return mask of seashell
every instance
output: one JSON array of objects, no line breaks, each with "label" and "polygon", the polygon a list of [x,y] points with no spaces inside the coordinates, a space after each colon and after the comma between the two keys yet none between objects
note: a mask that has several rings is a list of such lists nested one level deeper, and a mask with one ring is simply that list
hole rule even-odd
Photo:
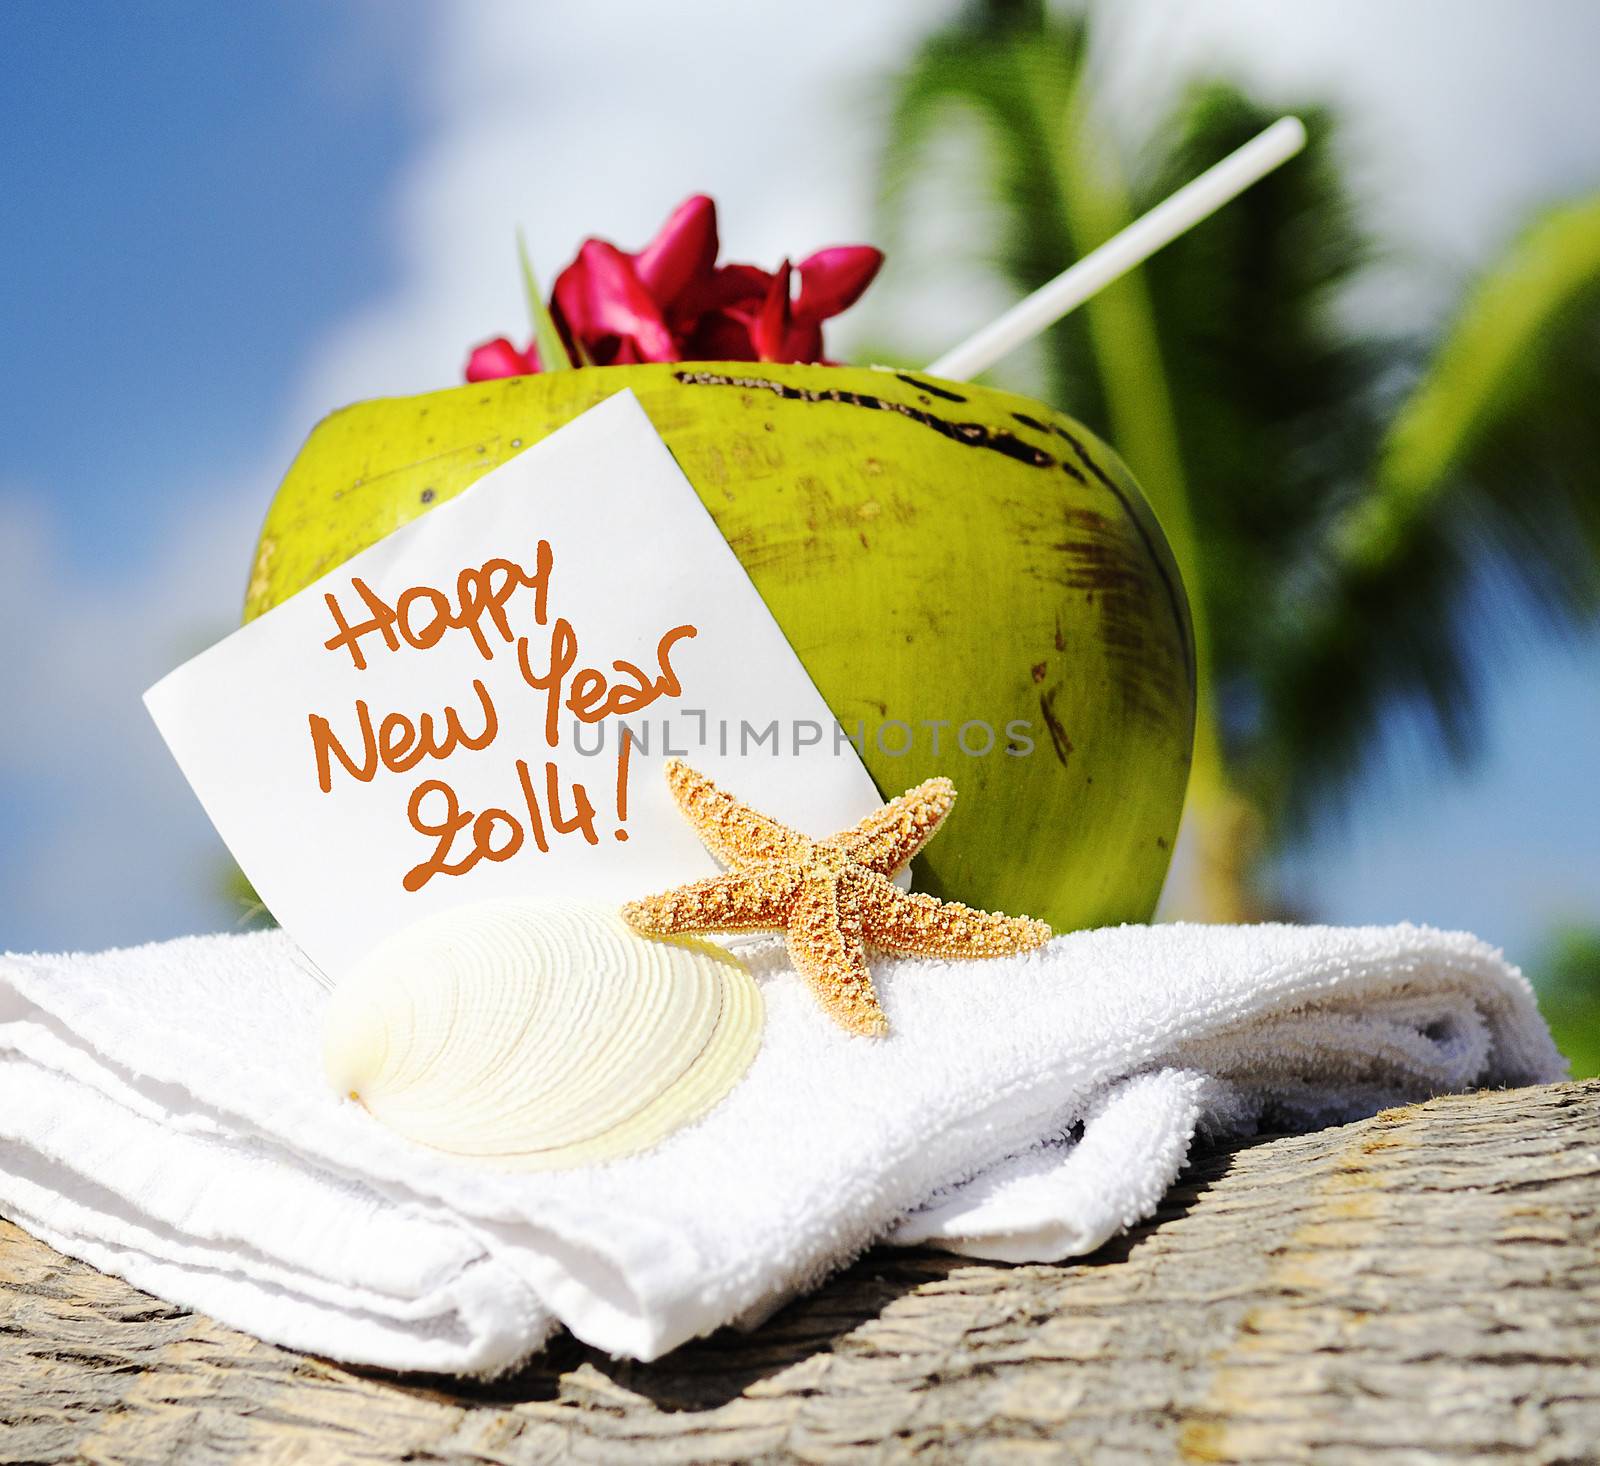
[{"label": "seashell", "polygon": [[641,938],[610,908],[568,901],[510,900],[457,907],[432,915],[379,944],[335,990],[324,1019],[324,1067],[339,1093],[357,1099],[375,1118],[404,1137],[435,1149],[516,1169],[551,1169],[613,1158],[649,1147],[713,1107],[741,1078],[759,1047],[763,1018],[762,998],[746,967],[719,947],[695,940]]}]

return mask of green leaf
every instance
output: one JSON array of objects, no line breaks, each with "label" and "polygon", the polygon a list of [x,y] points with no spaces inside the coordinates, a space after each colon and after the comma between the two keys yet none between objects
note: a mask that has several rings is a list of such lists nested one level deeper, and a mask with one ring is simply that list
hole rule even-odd
[{"label": "green leaf", "polygon": [[534,342],[539,356],[541,369],[545,372],[572,368],[573,363],[545,303],[529,254],[523,232],[519,229],[517,235],[518,254],[532,327]]},{"label": "green leaf", "polygon": [[1600,196],[1544,213],[1470,291],[1442,342],[1390,420],[1365,491],[1328,524],[1319,558],[1303,577],[1302,593],[1278,607],[1263,688],[1282,783],[1299,785],[1291,802],[1300,805],[1311,785],[1345,784],[1369,753],[1388,709],[1417,713],[1447,752],[1460,761],[1476,751],[1482,685],[1495,662],[1519,654],[1507,608],[1532,610],[1549,630],[1568,634],[1592,622],[1600,608],[1600,496],[1593,488],[1600,435]]},{"label": "green leaf", "polygon": [[1357,566],[1378,566],[1401,547],[1407,530],[1462,471],[1471,469],[1473,454],[1502,426],[1556,388],[1566,326],[1600,295],[1600,200],[1599,196],[1551,211],[1536,221],[1504,260],[1477,284],[1426,374],[1394,419],[1378,466],[1376,491],[1340,529],[1338,548],[1342,558]]}]

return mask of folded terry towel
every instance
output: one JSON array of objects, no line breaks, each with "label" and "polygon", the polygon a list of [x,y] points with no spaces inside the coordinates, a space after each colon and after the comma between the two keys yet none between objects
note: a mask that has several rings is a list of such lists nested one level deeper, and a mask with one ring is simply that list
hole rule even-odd
[{"label": "folded terry towel", "polygon": [[1553,1080],[1565,1071],[1522,976],[1475,938],[1417,928],[1122,927],[1065,936],[1024,957],[965,963],[882,959],[873,970],[893,1031],[885,1041],[850,1038],[828,1023],[773,948],[752,955],[769,1010],[762,1050],[742,1084],[705,1119],[638,1157],[563,1173],[501,1174],[406,1144],[330,1092],[319,1070],[321,993],[280,933],[198,938],[89,956],[0,958],[0,1211],[61,1250],[267,1339],[349,1361],[394,1368],[489,1374],[515,1365],[560,1322],[597,1347],[646,1360],[723,1323],[761,1316],[883,1236],[1016,1261],[1081,1255],[1155,1208],[1197,1132],[1335,1123],[1448,1089]]}]

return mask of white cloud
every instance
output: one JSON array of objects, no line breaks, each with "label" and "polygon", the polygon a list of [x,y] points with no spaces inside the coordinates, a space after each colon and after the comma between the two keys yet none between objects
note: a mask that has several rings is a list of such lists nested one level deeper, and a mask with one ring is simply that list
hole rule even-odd
[{"label": "white cloud", "polygon": [[1600,187],[1600,152],[1595,142],[1600,106],[1592,72],[1600,44],[1600,9],[1582,4],[1461,3],[1457,0],[1299,0],[1291,6],[1276,0],[1140,0],[1101,10],[1108,24],[1102,58],[1126,125],[1134,132],[1149,125],[1151,104],[1178,79],[1199,74],[1231,74],[1286,104],[1324,99],[1341,105],[1353,173],[1391,236],[1422,266],[1440,262],[1464,272],[1504,242],[1528,210],[1566,192]]},{"label": "white cloud", "polygon": [[526,317],[514,262],[514,231],[522,224],[546,286],[586,234],[602,235],[629,249],[645,243],[679,199],[700,190],[719,198],[725,253],[769,265],[826,244],[867,239],[871,233],[872,177],[881,136],[874,87],[943,8],[910,2],[782,7],[731,3],[668,7],[642,0],[561,9],[509,6],[492,2],[455,5],[443,14],[426,95],[428,138],[401,181],[394,203],[395,235],[402,257],[398,288],[337,328],[306,377],[300,407],[307,420],[329,404],[382,393],[426,390],[453,381],[470,344],[493,334],[524,335]]},{"label": "white cloud", "polygon": [[0,623],[10,628],[9,652],[0,663],[0,798],[10,807],[3,861],[3,947],[96,946],[213,927],[233,919],[216,885],[223,871],[222,849],[139,703],[143,689],[226,627],[236,614],[259,513],[248,493],[216,494],[165,542],[156,560],[110,580],[87,573],[62,553],[42,494],[12,491],[0,503]]}]

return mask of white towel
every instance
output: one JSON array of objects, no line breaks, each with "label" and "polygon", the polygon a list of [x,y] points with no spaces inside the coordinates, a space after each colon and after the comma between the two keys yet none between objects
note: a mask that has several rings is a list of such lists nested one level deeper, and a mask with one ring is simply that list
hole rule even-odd
[{"label": "white towel", "polygon": [[1316,1126],[1449,1089],[1553,1080],[1565,1071],[1522,976],[1476,939],[1421,928],[1123,927],[1062,937],[1024,957],[965,963],[880,959],[873,972],[893,1029],[887,1040],[851,1039],[832,1026],[774,952],[753,955],[769,1010],[762,1050],[745,1080],[706,1118],[641,1156],[577,1171],[511,1176],[411,1147],[329,1092],[318,1067],[321,994],[279,933],[199,938],[89,956],[0,958],[0,1211],[63,1251],[264,1338],[335,1358],[385,1367],[488,1374],[513,1367],[561,1322],[596,1347],[646,1360],[723,1323],[760,1317],[882,1237],[936,1243],[981,1257],[1034,1261],[1083,1254],[1152,1211],[1183,1163],[1196,1128],[1235,1134],[1259,1124]]}]

